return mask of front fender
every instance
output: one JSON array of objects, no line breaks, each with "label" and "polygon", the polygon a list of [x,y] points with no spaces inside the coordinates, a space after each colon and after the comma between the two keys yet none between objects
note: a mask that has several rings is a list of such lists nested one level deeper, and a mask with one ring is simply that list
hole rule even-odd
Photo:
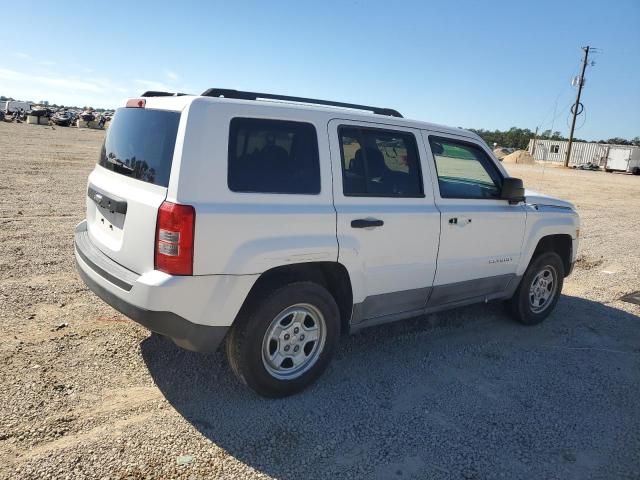
[{"label": "front fender", "polygon": [[528,206],[524,240],[521,258],[517,271],[517,275],[523,275],[526,270],[541,239],[547,236],[562,234],[570,235],[572,241],[572,254],[571,263],[575,262],[578,244],[578,235],[580,224],[579,218],[575,210],[564,208],[545,206]]}]

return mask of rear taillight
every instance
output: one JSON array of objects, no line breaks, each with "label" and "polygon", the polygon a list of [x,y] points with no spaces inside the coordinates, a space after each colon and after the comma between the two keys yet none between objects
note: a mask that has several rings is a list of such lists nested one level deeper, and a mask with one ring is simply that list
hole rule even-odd
[{"label": "rear taillight", "polygon": [[195,211],[193,206],[177,204],[166,201],[159,207],[157,222],[155,244],[155,269],[174,275],[193,275],[193,256],[195,221]]}]

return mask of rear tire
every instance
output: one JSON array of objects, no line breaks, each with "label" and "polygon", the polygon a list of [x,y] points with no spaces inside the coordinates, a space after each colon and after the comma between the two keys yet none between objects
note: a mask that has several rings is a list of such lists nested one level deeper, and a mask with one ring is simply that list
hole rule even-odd
[{"label": "rear tire", "polygon": [[507,302],[513,317],[525,325],[535,325],[540,323],[548,317],[555,307],[562,291],[564,276],[564,266],[561,258],[556,252],[543,252],[532,259],[513,297]]},{"label": "rear tire", "polygon": [[274,398],[283,397],[297,393],[313,383],[323,372],[331,361],[339,340],[340,326],[340,316],[338,307],[332,295],[324,288],[314,282],[302,281],[289,284],[252,299],[237,320],[227,338],[226,352],[229,363],[236,376],[245,384],[262,396]]}]

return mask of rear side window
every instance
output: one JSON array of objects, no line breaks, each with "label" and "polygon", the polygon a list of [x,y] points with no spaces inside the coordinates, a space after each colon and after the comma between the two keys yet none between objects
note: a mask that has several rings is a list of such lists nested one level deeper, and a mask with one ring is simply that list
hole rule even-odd
[{"label": "rear side window", "polygon": [[233,118],[230,127],[228,170],[228,185],[231,190],[237,192],[248,192],[290,194],[318,194],[320,190],[320,176],[317,134],[314,126],[308,123],[273,120],[241,118]]},{"label": "rear side window", "polygon": [[100,156],[99,165],[120,174],[167,188],[169,180],[180,116],[180,112],[158,110],[139,108],[121,108],[116,111],[105,138]]},{"label": "rear side window", "polygon": [[339,128],[339,134],[342,158],[343,192],[345,196],[358,196],[417,197],[423,197],[423,190],[418,152],[414,135],[410,133],[397,131],[343,126]]}]

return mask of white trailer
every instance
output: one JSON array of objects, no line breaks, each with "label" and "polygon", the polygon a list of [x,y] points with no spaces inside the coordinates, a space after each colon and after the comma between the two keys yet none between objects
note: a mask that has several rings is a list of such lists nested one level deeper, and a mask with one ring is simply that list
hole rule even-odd
[{"label": "white trailer", "polygon": [[640,175],[640,147],[628,146],[611,146],[608,151],[606,158],[605,169],[607,172],[616,171],[621,171]]},{"label": "white trailer", "polygon": [[27,112],[31,110],[33,106],[31,103],[22,101],[6,101],[4,107],[4,112],[9,113],[18,112],[22,110],[25,112]]}]

